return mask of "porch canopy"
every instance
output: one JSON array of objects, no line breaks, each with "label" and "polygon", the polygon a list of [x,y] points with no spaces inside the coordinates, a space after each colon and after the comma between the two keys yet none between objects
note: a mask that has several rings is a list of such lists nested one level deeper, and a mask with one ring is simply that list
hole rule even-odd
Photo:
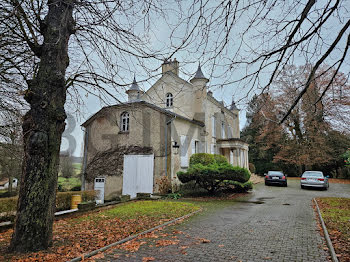
[{"label": "porch canopy", "polygon": [[249,144],[238,138],[230,138],[226,139],[218,139],[217,142],[218,149],[220,153],[221,154],[225,156],[229,162],[230,163],[235,166],[243,167],[249,169],[249,163],[248,156]]}]

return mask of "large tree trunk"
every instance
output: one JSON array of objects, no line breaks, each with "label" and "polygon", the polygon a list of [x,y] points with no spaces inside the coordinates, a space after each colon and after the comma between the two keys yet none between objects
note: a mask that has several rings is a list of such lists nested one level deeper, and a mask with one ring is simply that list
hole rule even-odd
[{"label": "large tree trunk", "polygon": [[24,159],[15,227],[10,247],[10,251],[17,251],[21,252],[45,249],[52,244],[52,234],[55,204],[61,136],[64,130],[66,117],[64,106],[66,98],[65,73],[69,62],[68,55],[68,43],[70,36],[73,32],[74,22],[72,15],[74,0],[48,0],[48,13],[41,25],[41,32],[44,38],[44,42],[40,49],[32,49],[40,59],[39,69],[33,80],[29,82],[25,98],[29,103],[31,108],[25,116],[22,127],[24,136]]}]

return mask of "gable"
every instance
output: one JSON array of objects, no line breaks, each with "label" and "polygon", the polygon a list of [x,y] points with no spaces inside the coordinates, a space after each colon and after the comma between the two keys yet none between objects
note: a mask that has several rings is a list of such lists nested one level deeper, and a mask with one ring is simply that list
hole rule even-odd
[{"label": "gable", "polygon": [[[170,72],[166,72],[144,95],[143,98],[144,100],[157,106],[168,110],[184,117],[191,119],[193,119],[193,112],[194,90],[193,85]],[[173,98],[173,105],[167,107],[166,102],[167,93],[171,93]]]}]

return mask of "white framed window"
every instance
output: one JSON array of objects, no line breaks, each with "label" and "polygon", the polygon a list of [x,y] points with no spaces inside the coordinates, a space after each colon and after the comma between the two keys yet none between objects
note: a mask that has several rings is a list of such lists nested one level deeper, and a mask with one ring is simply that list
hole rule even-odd
[{"label": "white framed window", "polygon": [[167,93],[166,96],[166,107],[172,107],[173,105],[173,97],[172,93]]},{"label": "white framed window", "polygon": [[229,125],[229,135],[228,133],[229,137],[229,138],[233,138],[233,129],[231,125]]},{"label": "white framed window", "polygon": [[225,127],[225,123],[223,122],[222,121],[221,128],[221,135],[222,139],[225,139],[226,137]]},{"label": "white framed window", "polygon": [[128,132],[129,130],[129,113],[127,112],[123,112],[121,115],[121,131],[124,132]]}]

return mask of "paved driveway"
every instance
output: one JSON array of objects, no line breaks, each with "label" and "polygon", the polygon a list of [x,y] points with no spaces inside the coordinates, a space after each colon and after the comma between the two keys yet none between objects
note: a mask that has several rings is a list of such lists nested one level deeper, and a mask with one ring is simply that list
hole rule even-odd
[{"label": "paved driveway", "polygon": [[[272,186],[267,187],[262,184],[258,184],[250,196],[240,199],[241,202],[230,202],[195,216],[181,224],[169,227],[160,232],[156,232],[156,236],[137,240],[143,243],[138,251],[134,253],[116,249],[111,253],[105,253],[105,261],[144,261],[148,261],[144,258],[155,258],[152,261],[257,261],[318,261],[328,261],[329,254],[324,249],[324,241],[317,229],[315,214],[311,205],[312,197],[331,196],[350,197],[350,185],[336,184],[331,184],[329,191],[311,190],[301,190],[298,180],[290,180],[287,188]],[[172,245],[163,246],[168,243]]]}]

